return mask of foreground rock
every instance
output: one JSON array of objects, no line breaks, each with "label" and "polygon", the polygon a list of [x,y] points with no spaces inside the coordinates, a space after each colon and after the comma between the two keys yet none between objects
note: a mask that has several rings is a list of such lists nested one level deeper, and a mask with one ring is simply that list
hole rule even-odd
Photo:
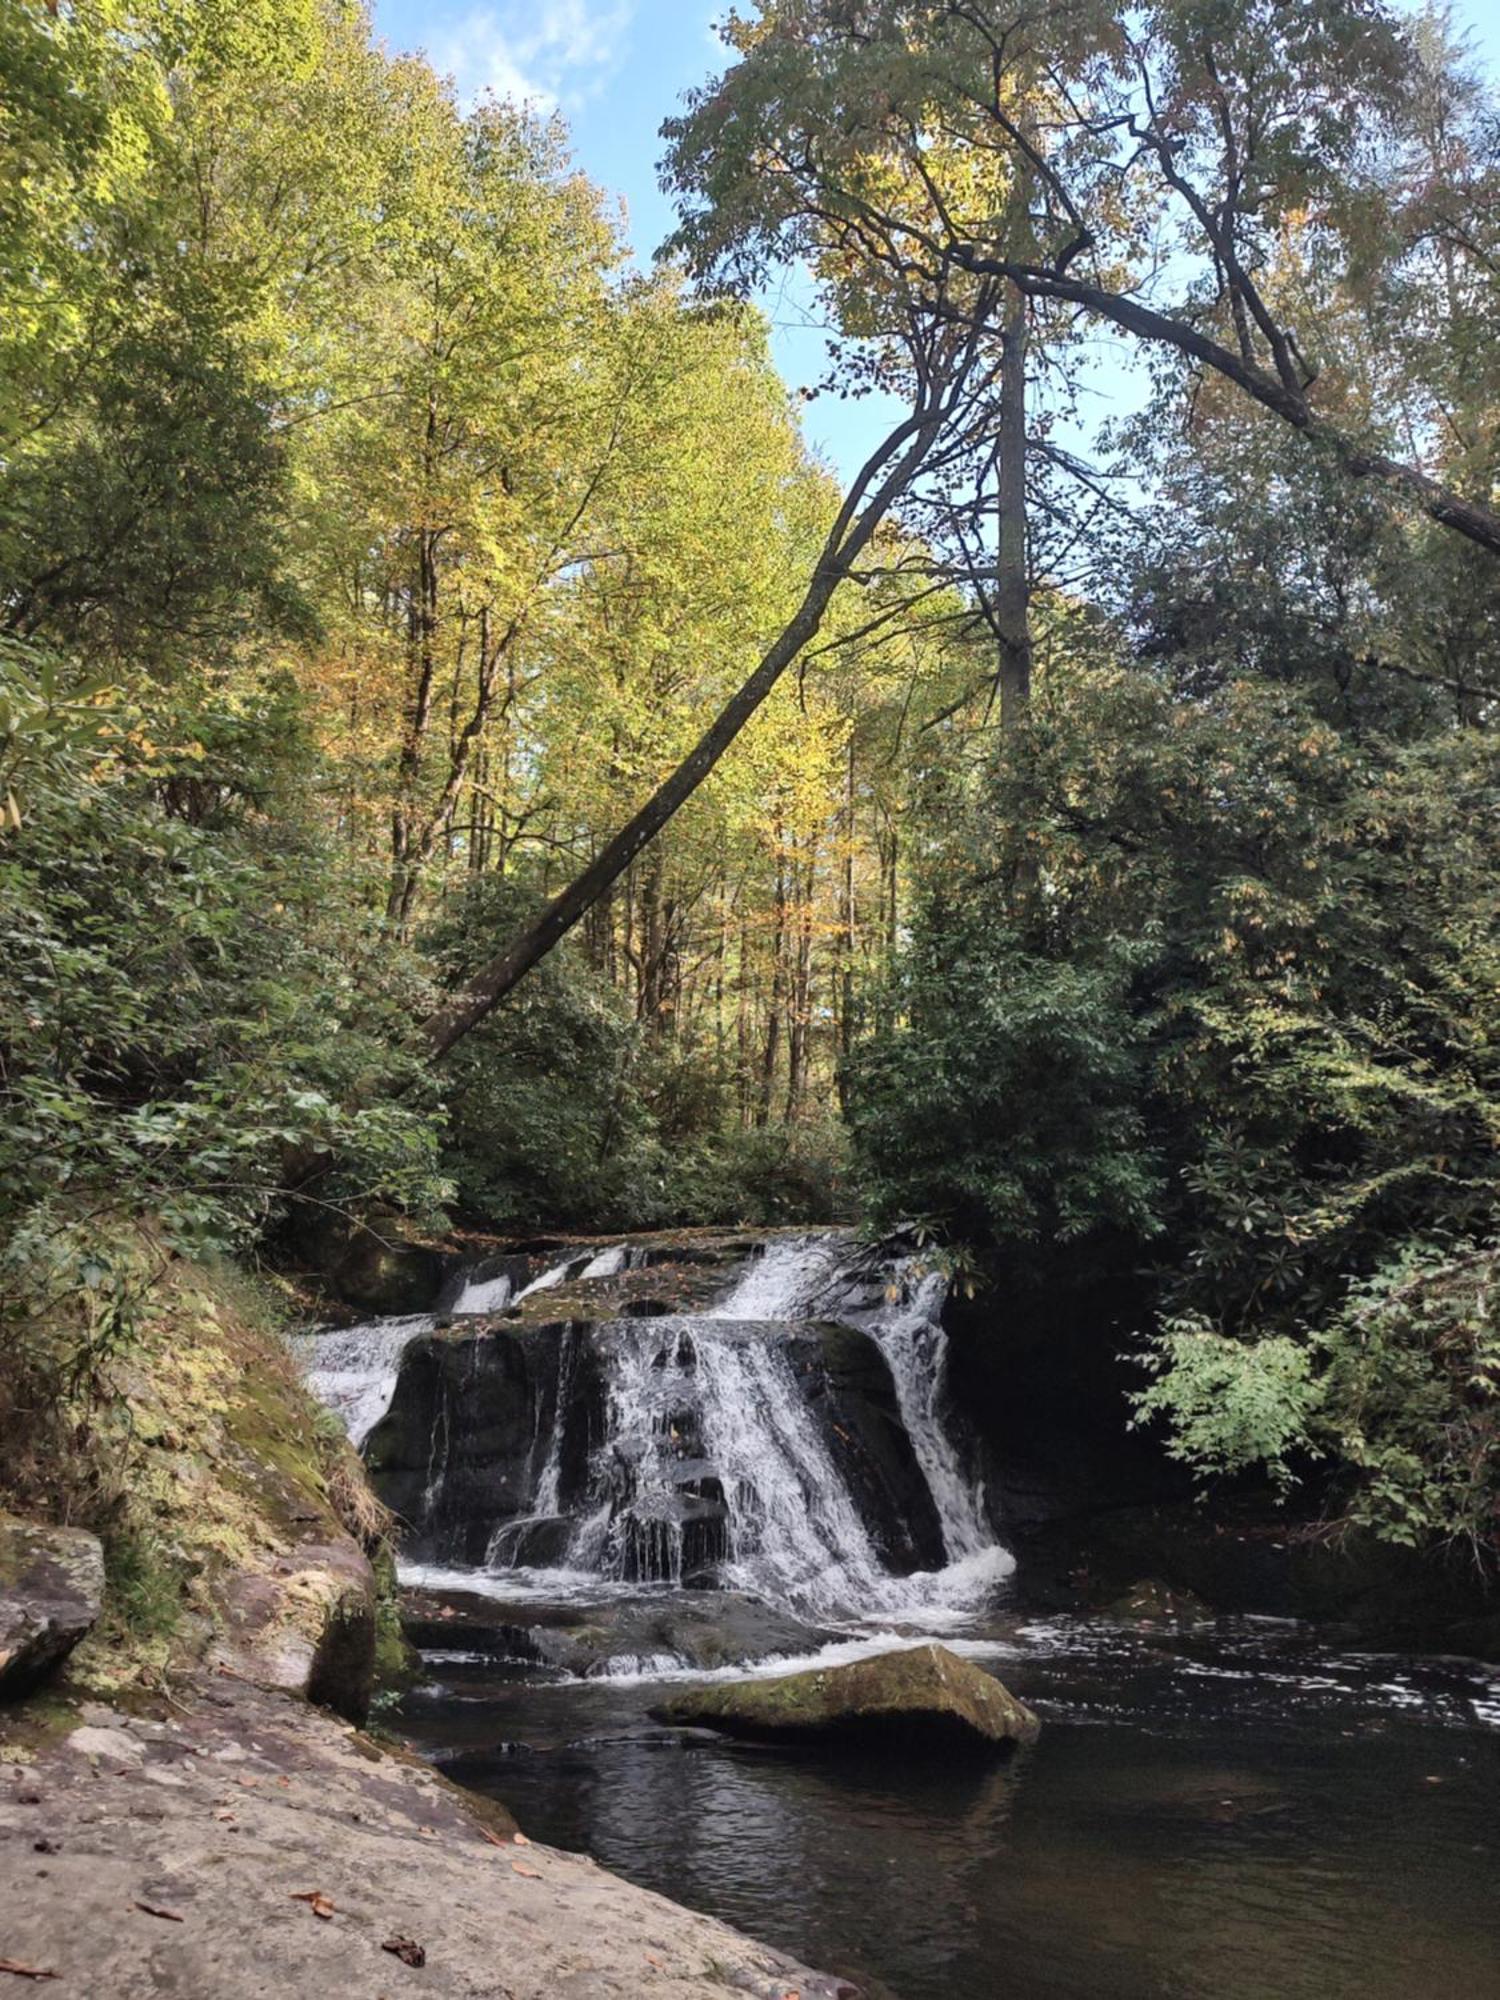
[{"label": "foreground rock", "polygon": [[100,1613],[104,1584],[104,1554],[97,1538],[80,1530],[34,1525],[0,1518],[0,1699],[11,1699],[27,1692],[60,1664],[97,1621]]},{"label": "foreground rock", "polygon": [[995,1745],[1033,1741],[1041,1728],[1037,1717],[996,1679],[941,1646],[930,1643],[835,1667],[807,1671],[776,1679],[733,1683],[688,1690],[651,1711],[657,1720],[679,1725],[705,1725],[751,1739],[869,1736],[895,1742],[983,1740]]},{"label": "foreground rock", "polygon": [[263,1687],[293,1694],[331,1708],[351,1721],[362,1722],[370,1709],[375,1673],[376,1582],[369,1559],[348,1535],[335,1534],[302,1543],[267,1560],[264,1567],[231,1573],[219,1589],[220,1634],[210,1649],[209,1661]]},{"label": "foreground rock", "polygon": [[57,1975],[56,1992],[134,2000],[170,1993],[198,2000],[282,2000],[282,1996],[326,1994],[345,2000],[396,2000],[404,1993],[463,2000],[697,2000],[734,1993],[752,2000],[859,2000],[854,1987],[809,1971],[716,1922],[621,1881],[581,1856],[517,1842],[504,1812],[467,1797],[407,1754],[383,1750],[322,1713],[221,1675],[207,1678],[161,1721],[86,1707],[70,1737],[43,1747],[14,1740],[26,1711],[7,1716],[0,1753],[0,1949],[10,1971]]}]

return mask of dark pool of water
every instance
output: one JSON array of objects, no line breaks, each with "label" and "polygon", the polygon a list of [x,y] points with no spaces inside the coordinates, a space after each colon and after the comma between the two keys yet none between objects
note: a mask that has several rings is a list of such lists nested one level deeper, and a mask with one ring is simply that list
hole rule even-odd
[{"label": "dark pool of water", "polygon": [[1017,1619],[995,1625],[981,1660],[1044,1715],[1042,1740],[1005,1763],[960,1754],[922,1763],[864,1751],[766,1750],[679,1737],[650,1723],[660,1683],[535,1683],[488,1664],[438,1659],[404,1709],[404,1727],[462,1781],[503,1798],[535,1839],[589,1851],[618,1872],[898,2000],[1431,2000],[1500,2000],[1500,1675],[1468,1664],[1361,1655],[1284,1627],[1232,1623],[1191,1635]]}]

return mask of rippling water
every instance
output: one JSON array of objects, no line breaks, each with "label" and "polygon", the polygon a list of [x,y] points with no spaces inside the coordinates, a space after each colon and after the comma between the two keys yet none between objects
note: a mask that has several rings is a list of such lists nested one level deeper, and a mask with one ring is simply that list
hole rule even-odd
[{"label": "rippling water", "polygon": [[1043,1713],[1042,1741],[1005,1764],[953,1756],[920,1764],[866,1751],[754,1748],[680,1737],[651,1724],[652,1681],[549,1681],[489,1662],[435,1656],[404,1714],[405,1726],[463,1782],[502,1796],[534,1838],[588,1850],[616,1870],[899,2000],[1451,2000],[1500,1996],[1500,1672],[1465,1663],[1355,1653],[1271,1622],[1230,1621],[1187,1635],[1066,1620],[1007,1618],[958,1643]]}]

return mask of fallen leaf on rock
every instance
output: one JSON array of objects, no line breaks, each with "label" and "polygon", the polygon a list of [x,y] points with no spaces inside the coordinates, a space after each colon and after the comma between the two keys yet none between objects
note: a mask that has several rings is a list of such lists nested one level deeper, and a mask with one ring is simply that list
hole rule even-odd
[{"label": "fallen leaf on rock", "polygon": [[498,1847],[507,1847],[512,1843],[507,1839],[502,1837],[485,1827],[480,1826],[478,1830],[482,1838],[488,1843]]},{"label": "fallen leaf on rock", "polygon": [[259,1777],[251,1775],[239,1775],[235,1781],[244,1788],[253,1788],[258,1786],[260,1782]]},{"label": "fallen leaf on rock", "polygon": [[328,1897],[321,1892],[299,1892],[292,1894],[290,1899],[307,1903],[315,1916],[325,1921],[331,1920],[335,1912],[335,1906]]},{"label": "fallen leaf on rock", "polygon": [[425,1949],[413,1939],[401,1937],[393,1937],[383,1943],[381,1949],[395,1956],[408,1966],[421,1967],[426,1963]]},{"label": "fallen leaf on rock", "polygon": [[217,1821],[231,1825],[237,1824],[236,1815],[228,1808],[216,1810],[214,1816]]},{"label": "fallen leaf on rock", "polygon": [[140,1900],[136,1900],[134,1906],[138,1910],[157,1918],[178,1923],[185,1923],[185,1918],[180,1914],[159,1906],[155,1906]]},{"label": "fallen leaf on rock", "polygon": [[20,1962],[7,1959],[0,1959],[0,1972],[31,1980],[43,1980],[56,1979],[61,1976],[54,1970],[33,1967]]},{"label": "fallen leaf on rock", "polygon": [[513,1841],[515,1845],[524,1846],[531,1844],[528,1837],[518,1830],[513,1837]]},{"label": "fallen leaf on rock", "polygon": [[519,1875],[535,1879],[542,1879],[541,1872],[520,1861],[515,1861],[511,1864],[514,1872]]}]

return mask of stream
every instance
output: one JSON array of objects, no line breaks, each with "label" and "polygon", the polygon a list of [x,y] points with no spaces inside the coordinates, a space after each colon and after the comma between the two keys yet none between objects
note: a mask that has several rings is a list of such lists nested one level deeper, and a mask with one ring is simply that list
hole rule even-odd
[{"label": "stream", "polygon": [[[412,1589],[424,1670],[396,1719],[451,1777],[503,1799],[534,1839],[590,1852],[608,1867],[854,1981],[873,2000],[1300,2000],[1500,1997],[1500,1669],[1465,1660],[1359,1652],[1334,1632],[1268,1619],[1115,1622],[1029,1612],[972,1470],[960,1418],[944,1404],[943,1282],[915,1257],[877,1256],[834,1234],[781,1237],[702,1276],[697,1299],[657,1298],[644,1251],[601,1245],[539,1270],[465,1273],[430,1315],[304,1338],[308,1379],[363,1445],[376,1483],[411,1525],[402,1580]],[[835,1662],[929,1637],[993,1670],[1044,1719],[1040,1742],[1008,1760],[895,1757],[877,1747],[759,1747],[658,1727],[648,1712],[673,1683]]]}]

